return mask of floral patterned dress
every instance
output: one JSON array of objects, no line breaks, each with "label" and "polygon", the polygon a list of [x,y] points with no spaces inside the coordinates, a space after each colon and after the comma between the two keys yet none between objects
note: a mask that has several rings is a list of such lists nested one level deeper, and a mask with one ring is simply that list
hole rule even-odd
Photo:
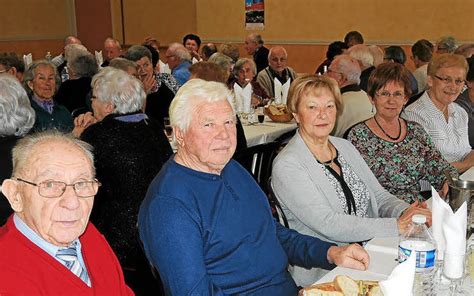
[{"label": "floral patterned dress", "polygon": [[424,199],[420,194],[420,188],[419,181],[424,180],[429,181],[434,188],[439,191],[442,187],[445,180],[443,172],[446,169],[450,170],[453,176],[457,176],[457,171],[442,157],[440,153],[435,147],[430,137],[420,125],[414,122],[407,121],[407,133],[405,137],[402,141],[396,143],[387,141],[379,137],[369,129],[365,122],[359,124],[352,128],[348,135],[348,139],[359,151],[377,178],[381,185],[391,193],[401,199],[409,203]]}]

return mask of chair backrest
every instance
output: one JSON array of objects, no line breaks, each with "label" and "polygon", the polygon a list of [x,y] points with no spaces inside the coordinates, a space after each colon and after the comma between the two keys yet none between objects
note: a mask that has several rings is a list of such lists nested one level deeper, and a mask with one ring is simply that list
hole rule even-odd
[{"label": "chair backrest", "polygon": [[276,155],[277,150],[279,146],[279,142],[272,142],[249,147],[238,152],[234,155],[234,159],[237,161],[253,175],[255,179],[262,189],[267,195],[268,191],[268,181],[271,175],[272,163]]},{"label": "chair backrest", "polygon": [[269,192],[267,196],[272,212],[273,217],[281,224],[285,226],[287,228],[289,228],[289,224],[286,216],[282,209],[281,205],[276,196],[273,190],[271,183],[271,176],[268,181],[268,186]]}]

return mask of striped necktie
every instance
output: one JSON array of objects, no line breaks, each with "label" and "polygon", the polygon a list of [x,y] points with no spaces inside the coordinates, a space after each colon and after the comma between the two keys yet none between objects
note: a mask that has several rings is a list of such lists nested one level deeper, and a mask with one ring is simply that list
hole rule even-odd
[{"label": "striped necktie", "polygon": [[56,258],[60,259],[65,265],[69,270],[77,276],[89,286],[91,286],[91,284],[87,271],[83,269],[78,259],[77,255],[76,246],[74,245],[67,248],[59,249],[56,255]]}]

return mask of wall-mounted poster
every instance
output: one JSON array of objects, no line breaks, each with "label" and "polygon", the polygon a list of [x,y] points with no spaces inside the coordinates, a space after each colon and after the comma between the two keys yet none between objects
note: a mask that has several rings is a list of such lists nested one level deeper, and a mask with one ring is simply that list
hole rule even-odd
[{"label": "wall-mounted poster", "polygon": [[264,0],[245,0],[245,11],[246,29],[249,30],[263,30],[264,28]]}]

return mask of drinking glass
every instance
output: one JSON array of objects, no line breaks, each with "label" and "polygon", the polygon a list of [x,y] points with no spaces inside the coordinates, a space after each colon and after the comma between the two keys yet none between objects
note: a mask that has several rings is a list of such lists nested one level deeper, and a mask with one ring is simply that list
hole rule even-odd
[{"label": "drinking glass", "polygon": [[463,286],[463,282],[465,277],[465,271],[466,255],[461,255],[445,253],[444,258],[443,275],[448,281],[448,286],[440,285],[440,292],[444,292],[448,291],[449,295],[471,295],[470,291],[465,290]]}]

